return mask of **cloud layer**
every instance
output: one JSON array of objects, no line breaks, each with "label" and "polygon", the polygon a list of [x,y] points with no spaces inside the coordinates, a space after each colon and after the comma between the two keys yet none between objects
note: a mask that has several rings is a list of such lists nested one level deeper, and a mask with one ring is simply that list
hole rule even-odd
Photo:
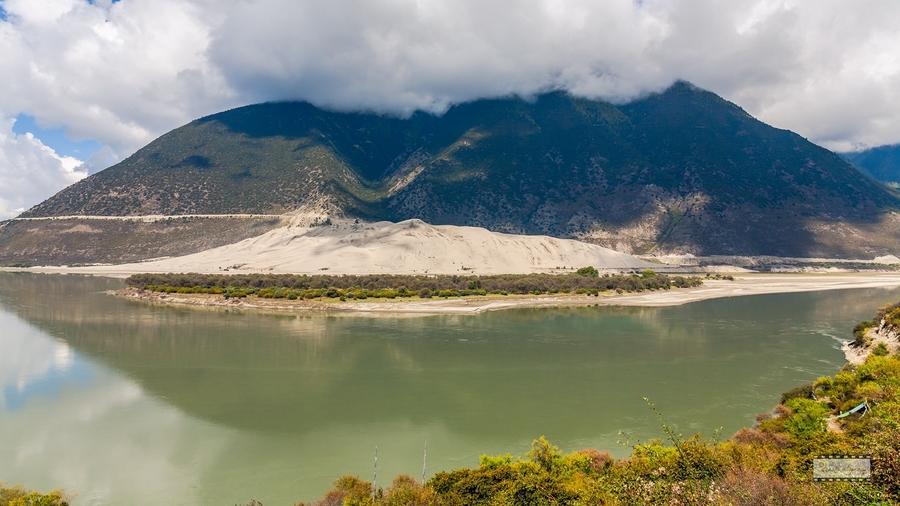
[{"label": "cloud layer", "polygon": [[73,158],[60,156],[52,149],[30,134],[17,135],[12,132],[13,120],[5,120],[0,125],[0,218],[18,215],[29,207],[88,175],[81,161]]},{"label": "cloud layer", "polygon": [[16,78],[0,80],[0,118],[28,112],[44,125],[64,127],[73,137],[94,139],[106,145],[107,159],[123,157],[160,134],[191,119],[229,107],[264,100],[304,99],[328,107],[404,114],[418,108],[439,111],[456,102],[511,93],[528,94],[559,87],[583,95],[621,101],[664,87],[679,77],[728,97],[761,119],[838,150],[900,141],[900,3],[894,0],[822,1],[782,0],[606,0],[380,0],[242,0],[226,3],[209,0],[125,0],[115,3],[74,0],[6,0],[1,4],[8,17],[0,26],[0,74]]}]

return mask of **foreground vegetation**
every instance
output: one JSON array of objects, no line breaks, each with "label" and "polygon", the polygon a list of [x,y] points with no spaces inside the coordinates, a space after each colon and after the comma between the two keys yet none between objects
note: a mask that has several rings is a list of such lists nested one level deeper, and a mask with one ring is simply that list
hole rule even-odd
[{"label": "foreground vegetation", "polygon": [[698,277],[671,276],[646,270],[638,274],[600,274],[594,267],[585,267],[574,273],[470,276],[448,275],[289,275],[255,274],[221,275],[197,274],[140,274],[129,277],[126,282],[129,286],[156,292],[190,294],[220,294],[226,297],[246,297],[252,295],[263,298],[308,299],[323,298],[350,299],[418,297],[422,298],[522,294],[584,294],[596,296],[605,291],[632,292],[701,286],[703,280]]},{"label": "foreground vegetation", "polygon": [[872,344],[871,339],[870,331],[883,326],[884,331],[900,334],[900,303],[880,308],[874,319],[860,322],[854,327],[853,332],[854,340],[852,345],[856,347],[868,347]]},{"label": "foreground vegetation", "polygon": [[20,487],[6,487],[0,484],[0,506],[68,506],[68,503],[59,491],[54,491],[46,494],[33,491],[26,490]]},{"label": "foreground vegetation", "polygon": [[[387,488],[376,488],[370,483],[352,476],[340,478],[324,498],[306,506],[357,505],[547,505],[643,504],[778,505],[881,505],[900,504],[900,356],[872,353],[864,364],[856,367],[848,366],[834,376],[823,378],[785,393],[773,413],[759,416],[755,427],[742,429],[726,441],[705,440],[698,436],[684,437],[666,424],[662,425],[668,440],[637,444],[629,458],[616,460],[604,451],[584,450],[564,454],[542,437],[534,442],[529,454],[521,458],[505,456],[482,457],[479,466],[437,473],[424,485],[407,476],[399,476]],[[871,455],[873,472],[871,480],[854,482],[821,482],[812,480],[812,459],[827,455]],[[879,312],[879,327],[895,331],[900,330],[900,305]],[[871,411],[838,419],[834,416],[866,401]]]}]

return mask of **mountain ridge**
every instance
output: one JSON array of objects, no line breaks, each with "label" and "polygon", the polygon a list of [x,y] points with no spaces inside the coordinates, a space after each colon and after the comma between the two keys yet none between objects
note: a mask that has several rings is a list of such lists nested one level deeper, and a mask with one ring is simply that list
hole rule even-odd
[{"label": "mountain ridge", "polygon": [[900,144],[893,144],[891,145],[885,145],[854,152],[849,152],[841,153],[842,158],[843,157],[869,175],[879,181],[887,184],[900,185]]},{"label": "mountain ridge", "polygon": [[900,250],[900,199],[831,152],[789,131],[769,127],[729,101],[683,81],[663,91],[622,105],[552,91],[527,100],[517,97],[487,99],[456,105],[440,116],[417,112],[406,118],[322,110],[306,102],[278,102],[244,106],[201,118],[161,136],[119,164],[84,179],[24,213],[23,217],[89,214],[188,214],[281,213],[303,208],[359,219],[399,221],[415,218],[434,224],[480,226],[496,231],[574,238],[634,253],[763,254],[790,256],[875,256]]}]

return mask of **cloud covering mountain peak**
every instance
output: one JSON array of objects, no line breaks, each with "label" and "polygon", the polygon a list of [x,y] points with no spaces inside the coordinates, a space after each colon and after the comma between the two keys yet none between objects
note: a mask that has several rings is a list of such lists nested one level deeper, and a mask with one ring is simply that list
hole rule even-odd
[{"label": "cloud covering mountain peak", "polygon": [[832,149],[900,142],[900,3],[890,0],[800,2],[796,0],[687,0],[682,2],[618,0],[599,2],[584,0],[329,1],[247,0],[226,3],[207,0],[123,0],[119,2],[72,0],[4,0],[5,19],[0,18],[0,73],[16,78],[0,80],[0,109],[9,117],[26,112],[47,125],[65,128],[73,137],[98,140],[121,158],[164,132],[198,116],[250,102],[299,99],[342,111],[358,109],[405,115],[418,108],[440,113],[452,103],[508,94],[528,95],[554,88],[620,103],[663,88],[683,78],[728,98],[769,123],[798,132]]}]

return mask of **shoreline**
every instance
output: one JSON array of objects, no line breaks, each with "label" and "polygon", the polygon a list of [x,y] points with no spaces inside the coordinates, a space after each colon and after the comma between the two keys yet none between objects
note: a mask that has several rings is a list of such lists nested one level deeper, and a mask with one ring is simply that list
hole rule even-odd
[{"label": "shoreline", "polygon": [[220,295],[200,294],[169,294],[126,288],[115,292],[116,296],[140,302],[183,307],[303,313],[374,315],[380,314],[447,315],[479,314],[485,312],[519,308],[579,307],[602,306],[661,307],[680,305],[709,299],[768,294],[866,288],[887,288],[900,287],[900,273],[875,273],[758,274],[737,274],[734,281],[718,280],[705,280],[702,286],[694,288],[674,288],[670,290],[619,294],[603,294],[596,296],[567,294],[561,295],[498,295],[424,299],[412,298],[357,301],[346,301],[314,299],[293,301],[285,299],[264,299],[253,296],[227,299]]},{"label": "shoreline", "polygon": [[854,366],[858,366],[864,363],[879,345],[883,345],[885,350],[889,354],[895,354],[900,353],[900,337],[895,329],[888,325],[884,319],[873,321],[874,325],[864,330],[867,340],[867,344],[859,345],[855,344],[853,340],[847,340],[842,344],[841,349],[848,363]]}]

